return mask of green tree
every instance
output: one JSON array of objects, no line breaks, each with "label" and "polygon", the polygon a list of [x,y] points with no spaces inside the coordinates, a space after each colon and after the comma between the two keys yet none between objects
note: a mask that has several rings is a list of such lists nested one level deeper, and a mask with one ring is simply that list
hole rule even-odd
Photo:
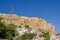
[{"label": "green tree", "polygon": [[6,39],[4,38],[6,38],[11,40],[13,36],[14,38],[15,36],[15,26],[13,24],[5,25],[2,21],[1,22],[2,18],[0,18],[0,38]]},{"label": "green tree", "polygon": [[13,36],[14,38],[16,33],[15,26],[12,24],[8,25],[6,27],[6,38],[11,40],[12,38]]},{"label": "green tree", "polygon": [[6,35],[6,27],[2,22],[2,20],[1,22],[2,18],[0,18],[0,38],[7,38],[5,37]]}]

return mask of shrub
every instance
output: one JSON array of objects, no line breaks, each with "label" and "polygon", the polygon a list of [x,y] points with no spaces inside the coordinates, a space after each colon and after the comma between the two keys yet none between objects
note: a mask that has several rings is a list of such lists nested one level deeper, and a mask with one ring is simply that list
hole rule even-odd
[{"label": "shrub", "polygon": [[49,32],[45,33],[43,31],[43,36],[45,39],[46,40],[50,40],[50,37]]},{"label": "shrub", "polygon": [[23,27],[28,28],[29,28],[29,25],[26,25]]},{"label": "shrub", "polygon": [[19,40],[32,40],[32,38],[37,34],[31,33],[28,34],[26,31],[23,35],[16,39]]}]

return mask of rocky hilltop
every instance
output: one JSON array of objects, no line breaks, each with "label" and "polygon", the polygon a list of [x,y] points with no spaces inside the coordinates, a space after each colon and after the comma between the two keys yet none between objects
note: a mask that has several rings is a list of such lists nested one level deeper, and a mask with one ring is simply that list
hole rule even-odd
[{"label": "rocky hilltop", "polygon": [[23,16],[18,16],[14,14],[0,14],[0,18],[2,18],[2,22],[6,24],[13,24],[17,26],[17,27],[20,26],[29,25],[29,27],[33,29],[38,28],[46,32],[47,31],[51,33],[51,34],[55,34],[55,29],[54,25],[50,24],[52,23],[48,23],[44,20],[46,19],[35,17],[31,17],[31,18]]}]

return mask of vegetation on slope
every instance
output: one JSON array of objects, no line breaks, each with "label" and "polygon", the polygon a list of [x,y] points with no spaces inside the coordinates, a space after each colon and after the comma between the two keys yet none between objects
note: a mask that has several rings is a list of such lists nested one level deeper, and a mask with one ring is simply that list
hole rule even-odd
[{"label": "vegetation on slope", "polygon": [[43,31],[43,35],[45,39],[46,40],[50,40],[50,37],[49,32],[45,33]]},{"label": "vegetation on slope", "polygon": [[23,35],[16,39],[19,40],[32,40],[32,38],[37,34],[32,33],[28,33],[26,31]]},{"label": "vegetation on slope", "polygon": [[6,25],[1,22],[2,18],[0,18],[0,38],[3,39],[7,39],[12,40],[13,37],[15,37],[15,26],[13,24],[9,25],[6,26]]},{"label": "vegetation on slope", "polygon": [[[0,38],[5,39],[13,40],[13,36],[14,38],[16,36],[16,32],[15,27],[13,24],[7,25],[5,25],[5,24],[1,22],[2,18],[0,18]],[[32,40],[32,38],[37,34],[31,33],[27,34],[29,33],[23,33],[25,34],[16,39],[19,40]],[[43,31],[43,35],[45,39],[46,40],[50,40],[49,32],[45,33]],[[29,26],[27,25],[25,25],[25,28],[29,28]],[[20,27],[21,27],[21,26],[20,25]]]}]

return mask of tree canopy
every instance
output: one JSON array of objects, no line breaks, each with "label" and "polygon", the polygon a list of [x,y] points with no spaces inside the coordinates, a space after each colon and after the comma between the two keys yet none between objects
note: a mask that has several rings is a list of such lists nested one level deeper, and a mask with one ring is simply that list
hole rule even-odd
[{"label": "tree canopy", "polygon": [[13,24],[5,25],[2,21],[1,23],[1,18],[0,21],[0,38],[6,39],[10,39],[11,40],[12,37],[15,37],[15,26]]}]

